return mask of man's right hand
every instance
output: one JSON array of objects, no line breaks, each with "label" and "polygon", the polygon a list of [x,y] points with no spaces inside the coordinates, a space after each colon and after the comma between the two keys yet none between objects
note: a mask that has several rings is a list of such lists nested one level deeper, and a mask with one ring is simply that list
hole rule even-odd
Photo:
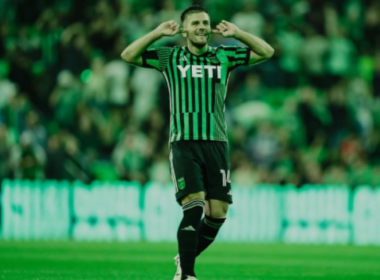
[{"label": "man's right hand", "polygon": [[160,35],[161,36],[170,36],[172,37],[179,33],[184,32],[182,31],[184,30],[179,28],[179,24],[172,20],[171,21],[165,22],[159,25],[156,29],[156,30]]},{"label": "man's right hand", "polygon": [[163,36],[170,36],[172,37],[179,33],[188,32],[183,28],[179,29],[179,24],[172,20],[171,21],[165,22],[161,24],[155,29],[144,36],[138,39],[131,44],[122,52],[121,57],[123,59],[127,62],[133,65],[142,66],[143,62],[142,53],[152,44]]}]

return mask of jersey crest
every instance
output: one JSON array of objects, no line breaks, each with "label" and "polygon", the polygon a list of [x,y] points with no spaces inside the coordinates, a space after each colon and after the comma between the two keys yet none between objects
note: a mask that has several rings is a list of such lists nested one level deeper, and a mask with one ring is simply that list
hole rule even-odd
[{"label": "jersey crest", "polygon": [[214,55],[214,56],[207,57],[206,59],[209,61],[211,62],[209,63],[216,64],[220,64],[220,62],[218,58]]}]

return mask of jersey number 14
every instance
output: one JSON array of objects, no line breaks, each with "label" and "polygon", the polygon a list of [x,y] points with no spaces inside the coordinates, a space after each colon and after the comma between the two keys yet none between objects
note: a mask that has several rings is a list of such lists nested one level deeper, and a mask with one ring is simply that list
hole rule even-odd
[{"label": "jersey number 14", "polygon": [[222,173],[223,185],[223,187],[226,187],[227,185],[227,183],[231,183],[230,176],[230,170],[227,170],[227,173],[226,170],[220,170],[220,173]]}]

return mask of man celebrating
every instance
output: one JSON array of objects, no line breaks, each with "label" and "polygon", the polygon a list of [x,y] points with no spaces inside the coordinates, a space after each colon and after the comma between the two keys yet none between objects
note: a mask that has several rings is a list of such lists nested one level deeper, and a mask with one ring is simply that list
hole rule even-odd
[{"label": "man celebrating", "polygon": [[[224,117],[224,104],[226,96],[228,80],[232,70],[242,65],[252,65],[269,59],[274,53],[273,48],[257,37],[241,30],[235,25],[224,20],[212,31],[208,13],[203,7],[196,5],[187,9],[182,13],[181,18],[184,28],[180,28],[175,21],[164,22],[151,32],[129,45],[120,56],[130,64],[156,69],[162,73],[168,85],[170,100],[170,166],[178,203],[182,206],[184,214],[177,233],[179,253],[176,257],[177,272],[173,280],[196,280],[194,269],[195,258],[212,243],[225,220],[229,205],[232,201],[228,151],[227,129]],[[187,46],[163,47],[147,49],[148,47],[163,36],[174,36],[180,33],[187,39]],[[208,43],[212,33],[234,38],[249,46],[244,48],[229,46],[209,47]],[[203,211],[205,215],[202,220]]]}]

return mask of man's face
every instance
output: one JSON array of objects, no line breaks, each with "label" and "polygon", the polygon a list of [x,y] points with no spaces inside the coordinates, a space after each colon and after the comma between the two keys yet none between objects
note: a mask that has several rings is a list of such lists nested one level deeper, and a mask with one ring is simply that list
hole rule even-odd
[{"label": "man's face", "polygon": [[185,36],[187,36],[188,40],[190,40],[193,45],[203,46],[207,44],[211,36],[211,32],[210,19],[207,13],[201,12],[199,13],[194,13],[187,15],[184,21],[184,26],[187,30],[187,35],[183,34]]}]

